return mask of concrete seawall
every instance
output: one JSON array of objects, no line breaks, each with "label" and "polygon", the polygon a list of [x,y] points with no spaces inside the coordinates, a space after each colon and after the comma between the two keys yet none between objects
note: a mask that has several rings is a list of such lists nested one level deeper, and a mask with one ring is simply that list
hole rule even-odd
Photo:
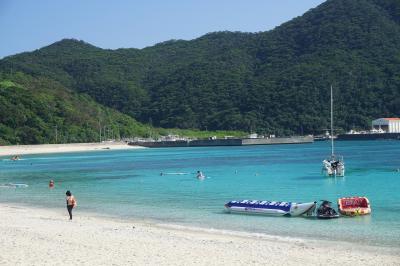
[{"label": "concrete seawall", "polygon": [[292,144],[313,143],[313,137],[309,136],[299,137],[277,138],[269,138],[247,139],[226,139],[204,140],[178,141],[167,141],[145,142],[132,142],[128,145],[135,145],[153,148],[172,147],[194,147],[217,146],[237,146],[260,145],[287,144]]},{"label": "concrete seawall", "polygon": [[298,137],[279,138],[259,139],[242,139],[242,145],[262,145],[281,144],[296,144],[307,143],[311,143],[314,141],[312,136],[300,136]]},{"label": "concrete seawall", "polygon": [[337,140],[381,140],[385,139],[390,140],[400,140],[400,133],[375,133],[373,134],[341,134],[337,136]]}]

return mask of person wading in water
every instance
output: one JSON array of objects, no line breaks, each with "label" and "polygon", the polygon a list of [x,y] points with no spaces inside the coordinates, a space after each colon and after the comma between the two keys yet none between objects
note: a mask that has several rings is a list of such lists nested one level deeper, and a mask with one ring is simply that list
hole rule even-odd
[{"label": "person wading in water", "polygon": [[77,204],[77,203],[74,196],[72,195],[70,191],[67,191],[66,194],[66,198],[67,208],[70,218],[71,221],[72,219],[72,210]]}]

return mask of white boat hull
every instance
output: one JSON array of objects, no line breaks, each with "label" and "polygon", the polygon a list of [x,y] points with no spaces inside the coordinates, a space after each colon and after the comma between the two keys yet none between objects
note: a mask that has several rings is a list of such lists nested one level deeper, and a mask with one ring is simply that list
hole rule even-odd
[{"label": "white boat hull", "polygon": [[345,176],[345,167],[343,162],[342,161],[338,161],[339,163],[335,166],[337,167],[333,167],[332,164],[333,161],[327,159],[323,161],[323,170],[326,174],[328,176],[341,176],[341,177]]},{"label": "white boat hull", "polygon": [[231,201],[224,205],[228,212],[238,213],[257,214],[272,216],[299,216],[305,214],[310,213],[314,210],[316,206],[316,202],[303,203],[285,202],[263,201],[256,201],[245,200],[241,201]]}]

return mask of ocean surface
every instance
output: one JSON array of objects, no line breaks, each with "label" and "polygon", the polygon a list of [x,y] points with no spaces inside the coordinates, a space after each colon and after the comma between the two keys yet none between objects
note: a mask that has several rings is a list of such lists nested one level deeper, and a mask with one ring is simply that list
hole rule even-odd
[{"label": "ocean surface", "polygon": [[[8,202],[55,208],[65,209],[65,190],[71,190],[78,200],[78,208],[74,215],[84,211],[110,216],[151,220],[158,223],[258,233],[288,237],[346,241],[374,245],[400,247],[400,171],[400,141],[336,141],[336,152],[343,155],[346,163],[346,176],[334,178],[321,175],[322,161],[330,152],[330,142],[316,142],[311,144],[250,146],[235,147],[168,148],[39,155],[27,155],[18,161],[12,161],[7,158],[0,158],[0,186],[9,183],[28,183],[28,188],[12,188],[0,187],[0,203]],[[371,201],[372,215],[351,218],[347,217],[331,220],[297,217],[272,217],[224,213],[224,204],[230,200],[252,199],[302,202],[318,201],[324,199],[332,201],[335,208],[338,197],[365,196]],[[202,181],[195,179],[196,170],[200,170],[208,177]],[[48,183],[51,178],[55,181],[55,189],[48,189]]]}]

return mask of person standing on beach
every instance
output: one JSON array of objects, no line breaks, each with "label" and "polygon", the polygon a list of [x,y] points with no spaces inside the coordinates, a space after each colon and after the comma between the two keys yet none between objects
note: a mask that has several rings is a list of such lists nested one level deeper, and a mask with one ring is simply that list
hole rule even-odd
[{"label": "person standing on beach", "polygon": [[66,193],[66,198],[67,208],[70,218],[71,221],[72,219],[72,210],[77,204],[75,198],[71,193],[69,190]]}]

